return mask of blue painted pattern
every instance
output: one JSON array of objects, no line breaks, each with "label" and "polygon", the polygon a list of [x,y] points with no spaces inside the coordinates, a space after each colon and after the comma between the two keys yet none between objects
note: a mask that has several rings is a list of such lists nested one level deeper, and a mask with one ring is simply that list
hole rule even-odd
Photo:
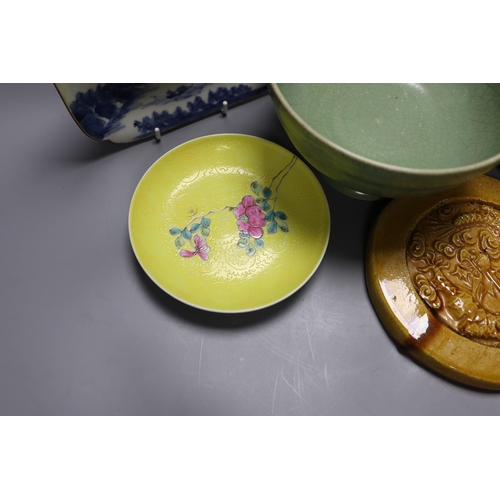
[{"label": "blue painted pattern", "polygon": [[[206,88],[215,84],[183,84],[167,90],[159,85],[131,83],[133,84],[100,84],[83,92],[77,92],[69,107],[75,118],[88,135],[100,140],[110,138],[114,133],[127,127],[133,127],[136,131],[134,139],[142,139],[153,134],[156,127],[163,131],[185,124],[215,112],[221,109],[223,101],[227,101],[229,105],[246,100],[263,92],[264,88],[243,84],[239,84],[229,87]],[[132,122],[133,117],[124,118],[133,110],[135,117],[140,117]],[[144,112],[141,119],[140,110],[151,108],[148,113]]]}]

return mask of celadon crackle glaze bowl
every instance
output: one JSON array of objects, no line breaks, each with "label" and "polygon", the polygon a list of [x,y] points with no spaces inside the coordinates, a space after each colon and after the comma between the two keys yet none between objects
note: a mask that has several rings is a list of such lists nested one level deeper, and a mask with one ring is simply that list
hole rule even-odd
[{"label": "celadon crackle glaze bowl", "polygon": [[269,84],[269,90],[281,122],[297,150],[310,164],[325,176],[327,181],[341,192],[360,198],[396,198],[426,195],[460,185],[500,164],[500,84],[287,84]]}]

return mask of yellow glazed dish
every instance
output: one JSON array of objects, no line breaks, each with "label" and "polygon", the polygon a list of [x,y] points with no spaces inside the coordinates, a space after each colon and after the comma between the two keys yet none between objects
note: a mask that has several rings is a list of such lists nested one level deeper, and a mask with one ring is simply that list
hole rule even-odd
[{"label": "yellow glazed dish", "polygon": [[315,175],[299,158],[277,144],[255,137],[236,134],[223,134],[202,137],[183,144],[168,152],[153,164],[140,180],[132,198],[129,214],[129,233],[133,250],[144,271],[160,288],[178,300],[200,309],[225,313],[247,312],[270,306],[288,297],[305,284],[317,269],[327,248],[330,231],[330,214],[325,194]]}]

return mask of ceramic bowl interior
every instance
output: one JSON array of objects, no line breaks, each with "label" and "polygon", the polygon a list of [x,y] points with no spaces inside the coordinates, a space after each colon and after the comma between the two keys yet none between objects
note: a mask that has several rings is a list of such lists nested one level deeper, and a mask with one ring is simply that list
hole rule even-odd
[{"label": "ceramic bowl interior", "polygon": [[[346,183],[353,189],[357,188],[355,177],[359,178],[360,191],[365,191],[371,181],[382,196],[384,189],[390,195],[401,174],[406,178],[396,188],[404,195],[405,185],[411,186],[412,176],[433,177],[432,188],[450,188],[449,181],[435,181],[440,177],[450,177],[459,171],[480,173],[500,163],[500,84],[272,84],[271,93],[281,112],[282,121],[295,123],[284,123],[292,141],[302,154],[327,177],[342,182],[342,177],[354,177]],[[382,179],[379,171],[390,171],[390,175]],[[366,172],[362,172],[363,166],[371,167]]]}]

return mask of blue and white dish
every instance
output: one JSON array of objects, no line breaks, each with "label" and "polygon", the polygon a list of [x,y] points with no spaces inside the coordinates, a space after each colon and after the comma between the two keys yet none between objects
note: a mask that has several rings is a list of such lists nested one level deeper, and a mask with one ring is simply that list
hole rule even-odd
[{"label": "blue and white dish", "polygon": [[221,110],[225,100],[230,107],[260,96],[266,92],[266,83],[226,83],[218,84],[210,83],[128,84],[109,83],[104,84],[70,83],[57,83],[55,86],[70,113],[82,130],[90,137],[97,140],[107,140],[117,143],[128,143],[154,136],[156,127],[162,133],[213,114]]}]

